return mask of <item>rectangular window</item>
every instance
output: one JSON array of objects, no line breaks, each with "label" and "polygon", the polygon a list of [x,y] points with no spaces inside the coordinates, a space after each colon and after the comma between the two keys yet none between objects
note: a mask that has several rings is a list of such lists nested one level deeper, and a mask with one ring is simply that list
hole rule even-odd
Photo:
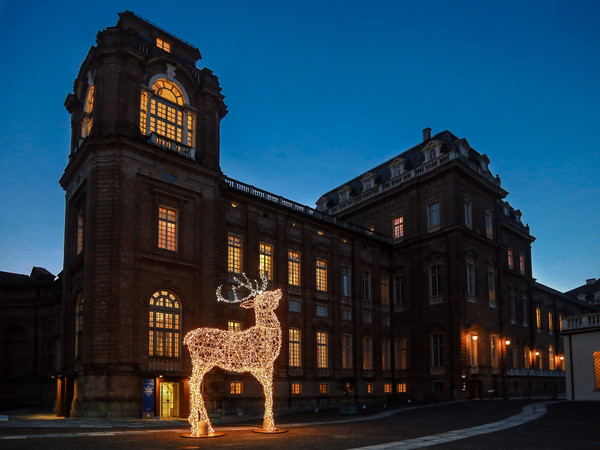
[{"label": "rectangular window", "polygon": [[525,274],[525,258],[524,254],[521,253],[519,256],[519,264],[520,272],[521,274]]},{"label": "rectangular window", "polygon": [[170,44],[169,42],[165,41],[162,39],[157,37],[156,40],[156,46],[161,49],[167,52],[169,52],[171,51]]},{"label": "rectangular window", "polygon": [[440,202],[436,202],[428,205],[428,231],[430,232],[438,230],[440,227]]},{"label": "rectangular window", "polygon": [[366,312],[366,311],[362,313],[362,319],[363,323],[372,323],[372,316],[371,312]]},{"label": "rectangular window", "polygon": [[391,370],[391,343],[390,339],[385,338],[381,340],[382,362],[382,370],[387,371]]},{"label": "rectangular window", "polygon": [[509,248],[507,251],[507,261],[508,267],[509,269],[513,269],[514,265],[513,252],[513,250]]},{"label": "rectangular window", "polygon": [[242,272],[242,239],[241,237],[229,234],[228,237],[228,271],[232,273],[236,273],[238,274]]},{"label": "rectangular window", "polygon": [[320,394],[327,394],[328,392],[328,386],[327,384],[321,383],[319,386],[319,390]]},{"label": "rectangular window", "polygon": [[389,305],[389,277],[383,274],[380,278],[380,286],[381,304],[384,305]]},{"label": "rectangular window", "polygon": [[393,219],[393,233],[394,239],[400,239],[404,237],[404,227],[403,216],[401,216]]},{"label": "rectangular window", "polygon": [[347,297],[351,297],[350,269],[349,266],[342,265],[341,268],[341,278],[342,296]]},{"label": "rectangular window", "polygon": [[372,351],[372,337],[363,337],[363,370],[373,370],[372,359],[373,356]]},{"label": "rectangular window", "polygon": [[600,390],[600,352],[593,352],[594,365],[595,385],[595,390]]},{"label": "rectangular window", "polygon": [[441,265],[430,266],[429,273],[429,279],[430,301],[431,304],[440,303],[441,301]]},{"label": "rectangular window", "polygon": [[469,228],[472,228],[472,203],[469,201],[465,201],[464,204],[464,218],[465,226]]},{"label": "rectangular window", "polygon": [[499,366],[500,353],[498,336],[493,335],[491,336],[490,345],[491,346],[490,350],[492,367],[494,368],[498,368]]},{"label": "rectangular window", "polygon": [[289,367],[301,367],[301,332],[299,329],[289,328]]},{"label": "rectangular window", "polygon": [[397,383],[396,388],[397,393],[406,393],[406,383]]},{"label": "rectangular window", "polygon": [[437,333],[432,335],[431,346],[432,344],[432,367],[442,367],[444,364],[444,339],[443,334]]},{"label": "rectangular window", "polygon": [[342,320],[345,320],[350,321],[352,318],[352,310],[349,308],[342,308],[341,311],[341,316]]},{"label": "rectangular window", "polygon": [[399,339],[395,339],[395,370],[406,370],[407,366],[407,342],[406,338],[401,338]]},{"label": "rectangular window", "polygon": [[369,383],[366,385],[367,391],[368,394],[372,394],[373,392],[373,384]]},{"label": "rectangular window", "polygon": [[81,254],[83,250],[84,238],[84,217],[83,212],[79,212],[77,216],[77,222],[76,245],[76,253],[77,255]]},{"label": "rectangular window", "polygon": [[488,268],[487,276],[488,288],[488,296],[489,306],[492,307],[496,307],[496,298],[495,277],[495,273],[494,269],[490,267],[491,268]]},{"label": "rectangular window", "polygon": [[548,351],[549,370],[556,370],[556,357],[554,353],[554,350],[552,345],[550,345]]},{"label": "rectangular window", "polygon": [[382,322],[382,326],[387,327],[391,326],[390,325],[390,316],[386,314],[381,316]]},{"label": "rectangular window", "polygon": [[554,327],[553,324],[553,316],[552,312],[548,312],[548,329],[550,334],[553,334]]},{"label": "rectangular window", "polygon": [[342,334],[342,369],[350,369],[353,367],[352,360],[352,335],[346,334]]},{"label": "rectangular window", "polygon": [[230,394],[235,395],[241,395],[243,392],[243,383],[241,382],[230,382]]},{"label": "rectangular window", "polygon": [[316,307],[316,315],[319,317],[327,317],[328,315],[328,313],[327,306],[323,304],[317,304]]},{"label": "rectangular window", "polygon": [[301,312],[300,301],[296,300],[290,300],[288,301],[289,305],[289,311],[292,312]]},{"label": "rectangular window", "polygon": [[294,395],[300,395],[302,390],[301,388],[301,384],[299,383],[292,383],[291,386],[291,393]]},{"label": "rectangular window", "polygon": [[234,321],[228,321],[228,331],[232,331],[237,332],[242,331],[242,322]]},{"label": "rectangular window", "polygon": [[475,288],[476,290],[475,283],[475,267],[472,261],[468,261],[466,265],[466,280],[467,294],[469,301],[475,301]]},{"label": "rectangular window", "polygon": [[316,259],[316,287],[317,291],[327,292],[327,261],[323,259]]},{"label": "rectangular window", "polygon": [[158,228],[158,247],[165,250],[176,251],[177,247],[177,211],[174,209],[166,207],[159,207]]},{"label": "rectangular window", "polygon": [[541,307],[537,306],[536,309],[536,327],[538,332],[540,332],[542,327],[542,318]]},{"label": "rectangular window", "polygon": [[486,211],[485,214],[485,221],[486,237],[490,239],[493,239],[493,217],[491,212]]},{"label": "rectangular window", "polygon": [[390,383],[385,383],[384,386],[384,393],[388,394],[391,393],[392,393],[392,384]]},{"label": "rectangular window", "polygon": [[273,266],[272,262],[273,252],[273,246],[265,243],[259,243],[259,268],[261,276],[265,276],[269,281],[273,279]]},{"label": "rectangular window", "polygon": [[395,310],[402,310],[405,308],[404,295],[404,281],[403,276],[399,275],[394,277],[393,282],[393,294],[394,304]]},{"label": "rectangular window", "polygon": [[300,286],[300,253],[292,251],[288,251],[288,284],[292,286]]},{"label": "rectangular window", "polygon": [[517,320],[517,315],[516,296],[514,290],[511,289],[509,293],[510,311],[510,320],[512,324],[516,324]]},{"label": "rectangular window", "polygon": [[467,336],[467,345],[468,349],[469,365],[472,367],[478,367],[478,336],[472,334]]},{"label": "rectangular window", "polygon": [[317,332],[317,368],[321,368],[323,369],[328,368],[328,339],[327,332]]},{"label": "rectangular window", "polygon": [[362,275],[362,298],[363,302],[371,302],[371,279],[370,272],[363,272]]},{"label": "rectangular window", "polygon": [[529,326],[528,325],[528,304],[527,297],[523,295],[522,300],[522,318],[523,320],[522,325],[525,327]]},{"label": "rectangular window", "polygon": [[524,368],[527,369],[531,369],[532,362],[531,359],[531,355],[532,357],[529,347],[525,346],[524,347]]}]

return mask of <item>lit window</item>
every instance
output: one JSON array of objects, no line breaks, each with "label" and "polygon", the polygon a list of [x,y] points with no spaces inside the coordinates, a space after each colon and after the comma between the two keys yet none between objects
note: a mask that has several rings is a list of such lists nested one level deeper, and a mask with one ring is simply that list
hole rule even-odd
[{"label": "lit window", "polygon": [[524,254],[521,253],[519,256],[519,264],[520,272],[521,274],[525,274],[525,258]]},{"label": "lit window", "polygon": [[525,369],[529,369],[531,368],[532,360],[532,352],[531,352],[529,347],[528,346],[524,346],[524,367]]},{"label": "lit window", "polygon": [[272,270],[273,270],[272,260],[273,250],[272,245],[261,243],[259,245],[259,266],[260,274],[266,276],[267,280],[272,280],[273,276]]},{"label": "lit window", "polygon": [[173,251],[177,251],[177,211],[174,209],[166,207],[159,207],[158,228],[158,247],[162,249]]},{"label": "lit window", "polygon": [[350,369],[353,367],[352,360],[352,335],[346,334],[342,334],[342,369]]},{"label": "lit window", "polygon": [[288,284],[294,286],[300,286],[300,253],[292,251],[288,251]]},{"label": "lit window", "polygon": [[440,227],[440,202],[436,202],[428,205],[428,231],[430,232],[438,230]]},{"label": "lit window", "polygon": [[472,228],[472,203],[469,201],[465,201],[464,204],[464,216],[465,226],[469,228]]},{"label": "lit window", "polygon": [[478,367],[478,335],[474,334],[468,334],[467,337],[467,347],[469,362],[470,367]]},{"label": "lit window", "polygon": [[595,390],[600,390],[600,352],[593,352],[594,365],[595,385]]},{"label": "lit window", "polygon": [[370,383],[369,382],[366,386],[368,395],[373,393],[373,385]]},{"label": "lit window", "polygon": [[385,383],[384,386],[384,393],[388,393],[388,394],[392,392],[392,384],[390,383]]},{"label": "lit window", "polygon": [[228,321],[228,330],[230,331],[237,332],[242,331],[242,322],[234,321]]},{"label": "lit window", "polygon": [[327,394],[328,392],[328,385],[326,384],[321,383],[319,386],[319,392],[322,394]]},{"label": "lit window", "polygon": [[237,236],[229,234],[228,237],[228,271],[231,273],[238,273],[238,274],[242,272],[242,238]]},{"label": "lit window", "polygon": [[441,265],[430,266],[429,273],[429,281],[430,299],[430,303],[433,304],[441,302]]},{"label": "lit window", "polygon": [[342,265],[341,268],[341,277],[342,291],[342,295],[345,297],[350,297],[351,288],[350,283],[350,268],[351,267]]},{"label": "lit window", "polygon": [[93,120],[92,116],[94,105],[94,85],[90,85],[86,98],[83,115],[82,128],[81,137],[84,138],[90,135],[93,124]]},{"label": "lit window", "polygon": [[553,347],[551,344],[548,349],[548,352],[549,370],[556,370],[556,361]]},{"label": "lit window", "polygon": [[491,212],[489,212],[485,211],[485,221],[486,237],[490,239],[494,238],[493,237],[493,217]]},{"label": "lit window", "polygon": [[363,272],[362,275],[362,298],[363,302],[371,302],[371,281],[370,272]]},{"label": "lit window", "polygon": [[289,328],[289,367],[301,367],[301,332],[299,329]]},{"label": "lit window", "polygon": [[382,359],[382,370],[386,371],[391,370],[391,350],[390,339],[382,339],[381,343]]},{"label": "lit window", "polygon": [[291,386],[291,393],[294,395],[300,395],[301,393],[301,384],[299,383],[292,383]]},{"label": "lit window", "polygon": [[509,248],[507,251],[507,261],[508,267],[509,269],[513,269],[514,265],[513,252],[513,250]]},{"label": "lit window", "polygon": [[170,43],[162,39],[157,37],[156,40],[156,46],[161,49],[167,52],[171,52]]},{"label": "lit window", "polygon": [[541,331],[542,325],[542,318],[541,307],[537,306],[536,309],[536,327],[539,333]]},{"label": "lit window", "polygon": [[78,294],[76,302],[75,332],[76,336],[75,343],[75,358],[82,358],[83,329],[84,307],[84,300],[82,294]]},{"label": "lit window", "polygon": [[395,370],[404,370],[407,368],[407,364],[406,360],[407,356],[407,342],[406,338],[402,338],[398,339],[395,339]]},{"label": "lit window", "polygon": [[442,333],[437,333],[432,335],[431,343],[432,347],[431,346],[432,352],[432,367],[442,367],[444,364],[444,337]]},{"label": "lit window", "polygon": [[363,370],[373,370],[372,338],[367,336],[368,337],[363,337]]},{"label": "lit window", "polygon": [[230,382],[230,394],[235,395],[241,395],[243,392],[243,383],[241,382]]},{"label": "lit window", "polygon": [[165,290],[154,292],[149,301],[150,306],[149,317],[149,356],[162,357],[179,357],[180,325],[180,306],[179,302],[173,293]]},{"label": "lit window", "polygon": [[76,254],[78,255],[82,253],[84,244],[84,217],[83,212],[79,212],[77,216],[77,221],[76,244]]},{"label": "lit window", "polygon": [[406,393],[406,383],[397,383],[396,388],[397,393]]},{"label": "lit window", "polygon": [[327,292],[327,261],[323,259],[316,259],[316,287],[317,291]]},{"label": "lit window", "polygon": [[145,90],[141,92],[140,103],[140,131],[145,135],[154,134],[193,148],[194,120],[194,115],[186,108],[183,93],[175,83],[166,79],[159,79],[153,84],[151,92]]},{"label": "lit window", "polygon": [[317,368],[328,368],[328,339],[327,332],[317,332]]},{"label": "lit window", "polygon": [[328,313],[327,306],[322,304],[317,304],[316,307],[316,315],[319,317],[327,317],[328,315]]},{"label": "lit window", "polygon": [[381,304],[384,305],[389,305],[389,277],[385,275],[380,276],[380,288]]},{"label": "lit window", "polygon": [[553,319],[553,315],[552,312],[548,312],[548,329],[550,334],[552,334],[554,329]]},{"label": "lit window", "polygon": [[404,237],[404,225],[403,216],[401,216],[393,219],[393,233],[394,239],[399,239]]}]

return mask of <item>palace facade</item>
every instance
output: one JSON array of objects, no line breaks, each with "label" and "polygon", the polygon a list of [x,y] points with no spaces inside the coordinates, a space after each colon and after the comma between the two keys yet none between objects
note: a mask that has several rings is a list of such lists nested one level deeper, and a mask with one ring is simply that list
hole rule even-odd
[{"label": "palace facade", "polygon": [[[561,317],[589,311],[585,304],[535,282],[531,270],[531,245],[534,240],[519,211],[508,203],[499,177],[489,173],[489,158],[447,130],[433,135],[425,128],[422,142],[321,196],[314,209],[225,176],[220,167],[219,123],[228,113],[217,77],[208,69],[195,68],[200,56],[198,49],[129,12],[123,12],[116,25],[99,32],[64,103],[71,116],[72,134],[69,162],[60,180],[66,196],[65,241],[59,359],[57,365],[57,415],[76,417],[187,417],[191,361],[182,339],[188,331],[200,327],[241,330],[254,325],[254,312],[216,301],[215,290],[243,273],[255,279],[266,273],[271,287],[283,289],[283,298],[276,312],[283,327],[283,346],[275,370],[275,408],[401,400],[429,401],[468,398],[556,395],[565,392]],[[251,376],[214,369],[205,378],[204,393],[209,410],[231,412],[263,408],[261,385]]]}]

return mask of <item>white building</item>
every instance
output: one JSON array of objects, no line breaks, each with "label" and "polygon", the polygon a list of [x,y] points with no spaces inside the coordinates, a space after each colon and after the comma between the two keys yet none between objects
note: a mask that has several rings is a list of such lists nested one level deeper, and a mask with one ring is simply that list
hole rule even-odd
[{"label": "white building", "polygon": [[562,332],[564,341],[567,400],[600,400],[600,313],[577,316],[567,317],[562,320]]}]

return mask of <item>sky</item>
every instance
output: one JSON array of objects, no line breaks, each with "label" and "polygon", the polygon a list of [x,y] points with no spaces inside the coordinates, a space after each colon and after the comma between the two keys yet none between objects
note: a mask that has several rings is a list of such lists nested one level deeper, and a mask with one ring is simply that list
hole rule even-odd
[{"label": "sky", "polygon": [[70,119],[63,103],[98,31],[116,24],[119,12],[129,10],[199,48],[203,58],[197,66],[210,68],[219,78],[229,112],[221,124],[221,167],[225,175],[312,207],[324,193],[421,142],[423,128],[431,126],[433,134],[446,130],[467,139],[473,148],[489,156],[491,172],[499,174],[511,205],[521,210],[536,239],[532,246],[533,274],[537,281],[560,291],[570,290],[600,275],[600,149],[598,142],[600,113],[600,1],[520,1],[285,0],[159,2],[154,0],[83,2],[59,0],[0,0],[0,250],[0,271],[29,274],[33,266],[44,267],[56,275],[61,271],[64,227],[64,193],[58,182],[69,159]]}]

